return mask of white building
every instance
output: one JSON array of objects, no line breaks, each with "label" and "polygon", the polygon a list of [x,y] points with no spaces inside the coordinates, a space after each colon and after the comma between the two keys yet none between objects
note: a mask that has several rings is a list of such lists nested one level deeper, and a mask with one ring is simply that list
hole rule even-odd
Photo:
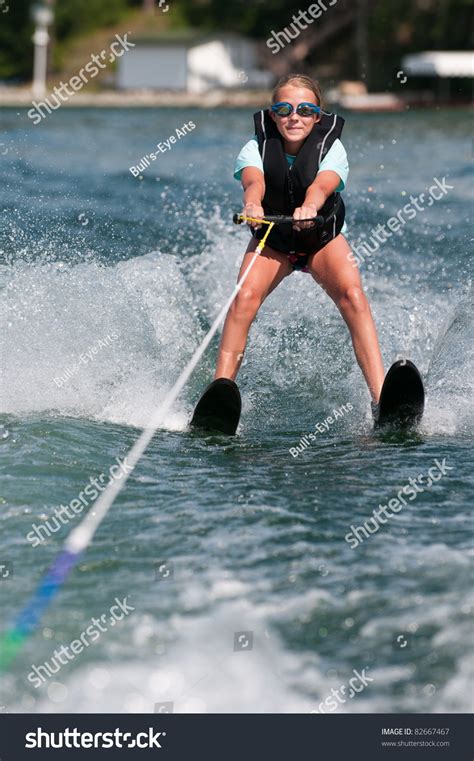
[{"label": "white building", "polygon": [[268,88],[272,80],[272,73],[258,69],[257,44],[242,36],[229,34],[205,38],[187,37],[146,38],[135,40],[136,46],[119,59],[117,73],[117,85],[119,89],[147,89],[184,91],[192,93],[204,93],[213,89],[234,88]]}]

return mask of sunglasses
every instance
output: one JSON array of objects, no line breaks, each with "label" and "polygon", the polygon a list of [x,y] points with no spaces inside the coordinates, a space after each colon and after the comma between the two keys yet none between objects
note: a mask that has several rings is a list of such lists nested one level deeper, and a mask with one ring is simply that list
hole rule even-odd
[{"label": "sunglasses", "polygon": [[[315,104],[307,102],[302,102],[296,108],[296,112],[299,116],[308,117],[321,112],[321,107]],[[280,102],[271,106],[271,111],[281,117],[286,117],[291,115],[295,109],[294,109],[293,105],[287,102]]]}]

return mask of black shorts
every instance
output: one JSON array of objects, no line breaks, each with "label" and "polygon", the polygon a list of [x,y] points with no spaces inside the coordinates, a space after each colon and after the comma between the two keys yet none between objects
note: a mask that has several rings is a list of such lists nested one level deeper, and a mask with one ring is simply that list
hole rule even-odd
[{"label": "black shorts", "polygon": [[[323,248],[341,232],[345,217],[345,205],[339,194],[335,212],[328,217],[322,226],[299,231],[293,230],[292,223],[284,224],[273,228],[267,239],[267,244],[271,247],[287,256],[294,270],[305,271],[309,255],[316,253]],[[265,232],[262,228],[254,232],[255,237],[261,240]]]}]

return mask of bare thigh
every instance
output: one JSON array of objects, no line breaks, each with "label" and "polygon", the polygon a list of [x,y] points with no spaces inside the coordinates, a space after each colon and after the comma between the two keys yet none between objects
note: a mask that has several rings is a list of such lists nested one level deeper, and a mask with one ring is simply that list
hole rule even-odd
[{"label": "bare thigh", "polygon": [[343,235],[339,234],[336,238],[329,242],[325,247],[309,258],[308,263],[308,270],[315,279],[334,301],[338,302],[342,298],[349,288],[354,287],[362,288],[359,271],[349,256],[351,249]]},{"label": "bare thigh", "polygon": [[[292,268],[286,256],[282,253],[277,251],[266,245],[261,254],[257,257],[243,286],[244,289],[252,292],[260,297],[261,303],[271,293],[284,278],[292,272]],[[259,242],[255,237],[252,237],[249,243],[240,268],[238,279],[241,278],[251,261]]]}]

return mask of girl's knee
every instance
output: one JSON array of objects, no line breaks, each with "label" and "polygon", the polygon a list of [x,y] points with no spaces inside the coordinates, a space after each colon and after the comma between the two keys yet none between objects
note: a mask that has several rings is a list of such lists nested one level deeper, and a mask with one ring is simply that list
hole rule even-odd
[{"label": "girl's knee", "polygon": [[342,311],[350,311],[357,314],[361,314],[367,312],[369,309],[368,301],[360,285],[351,285],[345,288],[344,288],[338,300],[338,305]]},{"label": "girl's knee", "polygon": [[238,319],[248,319],[252,320],[255,316],[262,302],[261,294],[255,289],[249,286],[243,286],[239,291],[232,305],[231,310],[233,316]]}]

